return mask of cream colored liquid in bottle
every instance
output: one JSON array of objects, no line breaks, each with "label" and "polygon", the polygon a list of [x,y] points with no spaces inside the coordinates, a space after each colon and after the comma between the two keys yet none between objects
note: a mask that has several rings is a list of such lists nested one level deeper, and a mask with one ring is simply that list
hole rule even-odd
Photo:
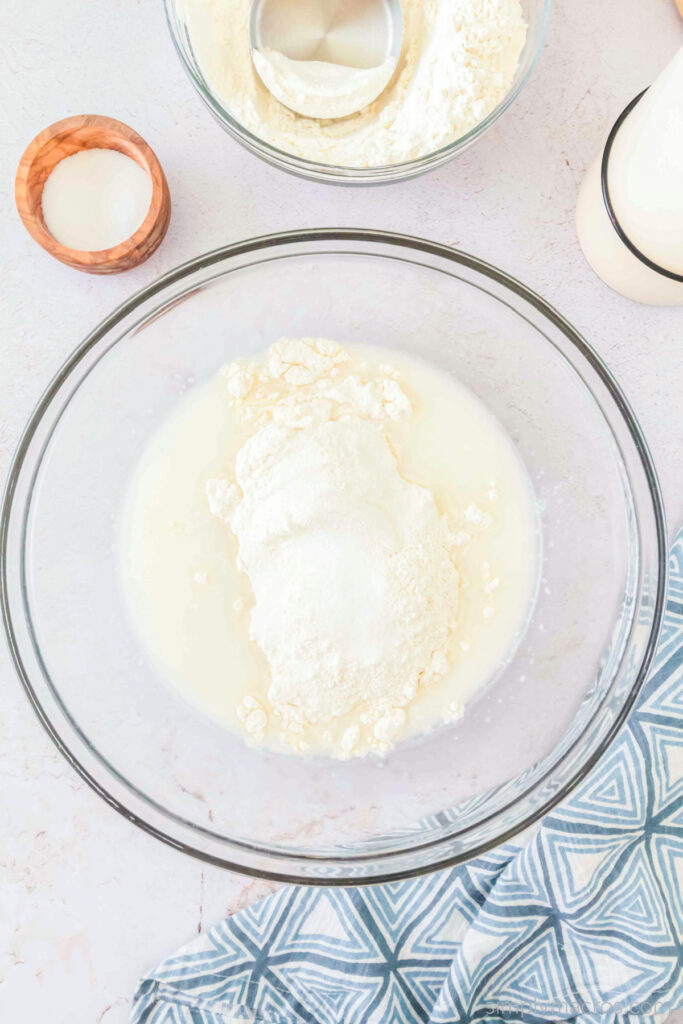
[{"label": "cream colored liquid in bottle", "polygon": [[[683,52],[683,47],[625,119],[616,135],[609,159],[608,182],[613,209],[625,234],[641,253],[658,266],[679,275],[683,275]],[[614,290],[637,301],[654,305],[683,305],[683,281],[677,281],[647,266],[623,242],[612,224],[602,195],[601,174],[602,151],[588,170],[580,191],[577,207],[577,231],[584,254],[596,273]]]}]

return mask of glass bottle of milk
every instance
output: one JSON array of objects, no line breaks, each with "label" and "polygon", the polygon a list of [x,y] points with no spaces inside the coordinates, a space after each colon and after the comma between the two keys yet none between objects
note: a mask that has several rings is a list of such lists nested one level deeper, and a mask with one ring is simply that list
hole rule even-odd
[{"label": "glass bottle of milk", "polygon": [[682,48],[656,81],[617,123],[606,148],[607,160],[601,153],[588,170],[580,191],[577,206],[577,231],[584,254],[596,273],[614,290],[634,300],[655,305],[683,305],[683,52]]}]

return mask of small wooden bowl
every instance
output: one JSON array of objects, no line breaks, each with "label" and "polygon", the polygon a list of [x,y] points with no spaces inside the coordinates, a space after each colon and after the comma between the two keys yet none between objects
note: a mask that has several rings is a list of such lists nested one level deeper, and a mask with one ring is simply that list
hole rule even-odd
[{"label": "small wooden bowl", "polygon": [[[58,121],[44,130],[29,144],[20,161],[15,182],[15,198],[18,211],[26,228],[35,240],[53,257],[78,270],[95,274],[114,274],[133,268],[151,256],[163,239],[170,221],[171,203],[167,181],[157,157],[147,143],[129,126],[115,119],[96,115],[78,115]],[[83,251],[63,246],[47,230],[42,209],[42,193],[45,182],[57,163],[78,151],[93,148],[115,149],[131,158],[149,174],[153,188],[150,206],[144,222],[129,239],[113,247],[98,251]]]}]

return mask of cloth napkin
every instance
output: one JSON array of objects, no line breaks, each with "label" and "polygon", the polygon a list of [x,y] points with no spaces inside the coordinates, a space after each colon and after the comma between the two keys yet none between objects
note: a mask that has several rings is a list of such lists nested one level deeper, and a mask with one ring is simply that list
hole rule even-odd
[{"label": "cloth napkin", "polygon": [[217,925],[158,966],[140,982],[131,1015],[132,1024],[225,1024],[240,1021],[275,1024],[447,1024],[479,1021],[536,1024],[562,1020],[587,1024],[660,1024],[683,1000],[683,529],[673,548],[666,615],[656,661],[636,709],[610,751],[568,799],[543,821],[525,846],[508,845],[463,866],[413,880],[367,888],[343,889],[285,888]]}]

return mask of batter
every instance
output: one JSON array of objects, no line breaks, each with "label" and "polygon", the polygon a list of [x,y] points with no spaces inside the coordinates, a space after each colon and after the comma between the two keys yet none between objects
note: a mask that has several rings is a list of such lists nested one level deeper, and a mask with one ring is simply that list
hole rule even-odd
[{"label": "batter", "polygon": [[483,405],[457,381],[416,360],[371,349],[348,349],[330,340],[282,338],[261,358],[227,365],[216,380],[198,390],[163,426],[143,458],[127,501],[124,535],[124,579],[135,620],[152,653],[186,695],[252,743],[343,758],[386,753],[397,743],[460,717],[467,702],[508,660],[531,612],[538,566],[537,520],[531,486],[513,444]]}]

